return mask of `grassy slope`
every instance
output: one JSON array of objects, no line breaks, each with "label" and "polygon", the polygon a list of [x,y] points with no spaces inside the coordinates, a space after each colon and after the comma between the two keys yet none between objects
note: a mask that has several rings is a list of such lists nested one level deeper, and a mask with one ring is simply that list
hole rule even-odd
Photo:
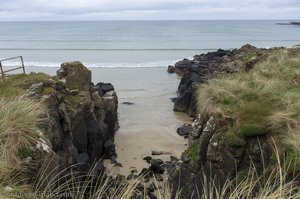
[{"label": "grassy slope", "polygon": [[49,75],[42,73],[39,73],[30,75],[26,74],[20,74],[14,75],[10,77],[5,79],[5,81],[4,82],[1,78],[0,81],[0,97],[5,97],[16,96],[24,94],[26,91],[32,84],[42,82],[46,82],[50,77]]},{"label": "grassy slope", "polygon": [[[39,120],[39,116],[43,113],[44,106],[35,100],[25,97],[26,90],[34,83],[45,82],[49,79],[49,76],[45,74],[40,73],[31,75],[25,74],[20,74],[9,77],[4,80],[0,78],[0,168],[0,199],[4,196],[3,190],[5,186],[14,187],[14,193],[28,190],[30,186],[26,185],[23,172],[25,172],[26,168],[24,162],[27,157],[31,157],[32,152],[31,148],[35,146],[36,140],[40,137],[37,126],[36,126]],[[8,198],[14,198],[13,194],[6,194]]]},{"label": "grassy slope", "polygon": [[298,153],[300,150],[300,99],[300,48],[294,49],[280,49],[273,52],[264,60],[256,64],[254,68],[248,72],[243,72],[227,75],[216,79],[210,80],[208,84],[201,87],[198,91],[198,103],[199,113],[203,115],[213,115],[216,117],[230,120],[235,122],[229,122],[226,136],[230,144],[234,146],[244,145],[244,138],[248,136],[252,136],[270,133],[277,136],[284,145]]}]

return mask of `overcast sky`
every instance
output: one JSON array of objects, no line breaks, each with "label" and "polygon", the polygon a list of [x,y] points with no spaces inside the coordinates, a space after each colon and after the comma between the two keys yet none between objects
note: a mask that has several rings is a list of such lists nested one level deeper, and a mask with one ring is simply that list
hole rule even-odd
[{"label": "overcast sky", "polygon": [[41,20],[120,20],[147,20],[192,19],[200,20],[213,19],[300,19],[300,0],[0,0],[0,21]]}]

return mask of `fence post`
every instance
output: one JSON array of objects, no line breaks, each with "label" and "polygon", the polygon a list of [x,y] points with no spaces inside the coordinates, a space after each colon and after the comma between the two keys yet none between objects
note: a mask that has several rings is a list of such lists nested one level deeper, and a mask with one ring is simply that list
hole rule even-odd
[{"label": "fence post", "polygon": [[25,68],[23,58],[24,57],[20,56],[22,64],[23,70],[24,75],[25,73]]},{"label": "fence post", "polygon": [[1,61],[0,62],[0,68],[1,76],[4,77],[4,74]]}]

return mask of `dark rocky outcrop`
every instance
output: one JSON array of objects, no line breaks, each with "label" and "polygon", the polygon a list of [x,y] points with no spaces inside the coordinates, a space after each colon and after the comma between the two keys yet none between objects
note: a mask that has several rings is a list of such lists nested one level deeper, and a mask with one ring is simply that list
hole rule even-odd
[{"label": "dark rocky outcrop", "polygon": [[[57,73],[57,77],[50,79],[40,87],[35,86],[36,89],[30,90],[31,94],[34,93],[34,97],[38,98],[45,104],[47,112],[42,119],[43,121],[40,126],[41,131],[43,132],[51,143],[52,149],[57,155],[59,159],[59,170],[61,171],[73,165],[77,165],[75,170],[82,172],[87,172],[90,168],[92,164],[98,161],[102,158],[110,158],[116,156],[114,141],[114,135],[118,127],[118,120],[117,116],[118,100],[117,96],[112,85],[101,83],[94,85],[91,81],[91,72],[81,62],[70,62],[63,63]],[[104,168],[100,160],[98,168]]]},{"label": "dark rocky outcrop", "polygon": [[[196,99],[195,101],[196,90],[200,84],[204,83],[210,79],[226,73],[233,73],[241,70],[245,68],[247,70],[251,68],[257,61],[261,59],[264,49],[259,49],[253,46],[247,44],[239,49],[229,50],[224,50],[220,49],[215,52],[211,52],[204,54],[194,56],[194,59],[191,60],[185,59],[176,63],[174,67],[174,71],[178,74],[182,76],[178,89],[178,97],[171,100],[175,102],[174,107],[174,111],[185,112],[189,115],[195,117],[196,115]],[[168,71],[172,68],[172,66],[169,66]]]},{"label": "dark rocky outcrop", "polygon": [[211,116],[202,117],[197,115],[196,96],[196,92],[200,85],[211,79],[227,73],[232,73],[244,70],[250,70],[259,60],[263,59],[266,52],[271,50],[259,49],[250,45],[246,45],[241,48],[233,50],[223,50],[219,49],[218,51],[199,55],[195,55],[193,60],[184,59],[175,64],[175,72],[183,77],[178,88],[178,96],[175,100],[174,110],[184,112],[195,118],[191,126],[185,125],[177,129],[178,134],[188,137],[189,147],[182,155],[181,159],[183,163],[176,167],[174,172],[171,173],[170,180],[171,185],[174,191],[173,196],[176,196],[176,190],[180,190],[180,198],[201,198],[205,188],[203,185],[212,178],[214,185],[222,187],[227,180],[237,176],[241,177],[247,173],[251,164],[259,175],[263,172],[264,168],[269,163],[273,150],[272,140],[266,134],[249,136],[244,141],[236,140],[235,143],[229,142],[225,135],[228,129],[228,124],[234,121],[229,121],[217,119]]},{"label": "dark rocky outcrop", "polygon": [[247,174],[252,164],[259,176],[263,171],[265,166],[269,163],[273,150],[271,142],[267,135],[264,135],[248,137],[245,143],[241,146],[233,146],[226,141],[225,134],[227,129],[215,121],[212,117],[207,120],[198,116],[192,125],[193,127],[189,133],[189,146],[196,145],[197,150],[193,152],[197,158],[192,160],[191,156],[194,155],[189,150],[183,153],[182,157],[183,163],[172,173],[170,178],[171,184],[174,190],[181,190],[181,198],[199,198],[204,190],[203,184],[207,184],[207,180],[213,179],[214,185],[222,187],[227,180],[236,176],[243,177],[243,175]]}]

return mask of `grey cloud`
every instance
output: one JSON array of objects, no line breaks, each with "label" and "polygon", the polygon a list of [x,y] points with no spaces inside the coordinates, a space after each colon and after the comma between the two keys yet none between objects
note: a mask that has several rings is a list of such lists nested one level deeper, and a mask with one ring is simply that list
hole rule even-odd
[{"label": "grey cloud", "polygon": [[243,1],[239,0],[155,0],[69,0],[7,0],[0,0],[0,12],[1,16],[0,20],[20,20],[24,19],[33,20],[41,18],[47,20],[57,19],[58,20],[71,19],[81,20],[79,19],[87,20],[91,19],[95,20],[106,19],[126,19],[202,19],[252,19],[279,19],[300,18],[300,11],[300,1],[298,0],[246,0]]}]

